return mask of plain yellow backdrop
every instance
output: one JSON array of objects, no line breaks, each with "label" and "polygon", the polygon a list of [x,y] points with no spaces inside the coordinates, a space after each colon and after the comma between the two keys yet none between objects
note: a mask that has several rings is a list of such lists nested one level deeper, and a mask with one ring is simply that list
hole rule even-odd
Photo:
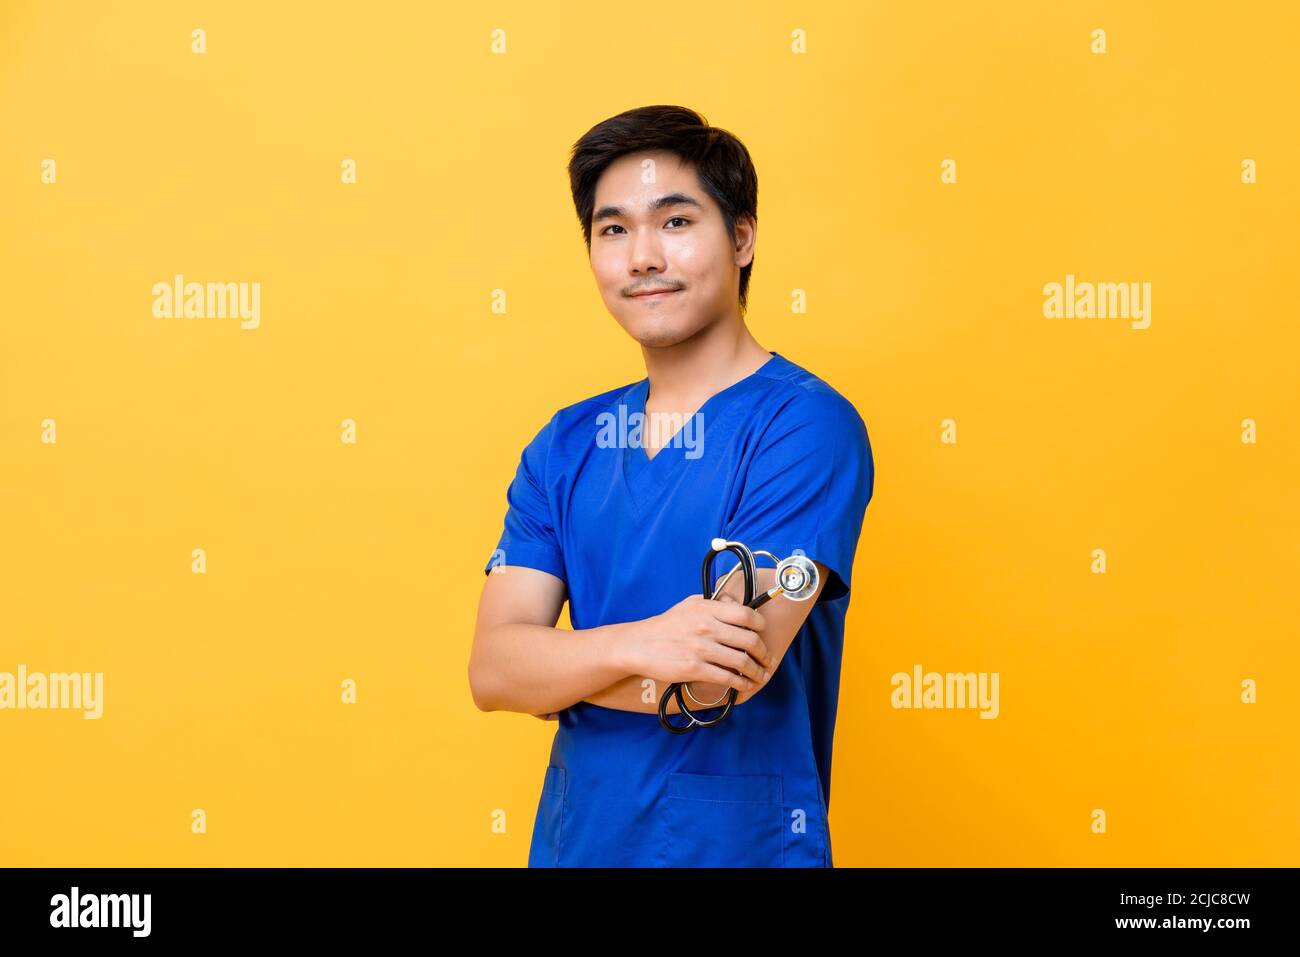
[{"label": "plain yellow backdrop", "polygon": [[[104,718],[63,711],[0,711],[0,865],[523,865],[554,724],[474,708],[465,677],[477,600],[521,448],[558,407],[643,377],[639,350],[603,308],[589,270],[564,171],[571,143],[596,122],[636,105],[682,103],[743,138],[760,173],[759,234],[748,321],[761,344],[816,372],[852,400],[868,425],[878,472],[853,575],[830,809],[836,865],[1295,865],[1300,862],[1297,437],[1296,239],[1300,138],[1295,121],[1297,6],[1289,3],[664,3],[520,3],[9,2],[0,15],[0,670],[103,671]],[[261,282],[261,324],[153,319],[151,287],[179,273],[193,280]],[[1044,319],[1042,286],[1065,278],[1152,283],[1152,325]],[[889,676],[912,669],[999,672],[1002,713],[893,710]],[[191,573],[193,548],[207,550],[207,574]],[[357,444],[340,441],[342,419],[356,419]],[[1244,158],[1257,161],[1258,183],[1240,182]],[[1107,574],[1092,573],[1092,549],[1106,549]],[[1257,421],[1258,443],[1240,441],[1244,418]],[[1106,30],[1107,53],[1090,52],[1093,29]],[[206,811],[207,834],[191,833],[192,810]],[[340,702],[343,680],[357,682],[357,704]],[[1245,678],[1257,681],[1258,703],[1240,701]],[[940,182],[942,160],[956,161],[957,183]],[[45,418],[57,422],[57,443],[39,441]],[[943,420],[956,421],[958,442],[940,442]],[[1092,810],[1106,810],[1107,833],[1092,833]]]}]

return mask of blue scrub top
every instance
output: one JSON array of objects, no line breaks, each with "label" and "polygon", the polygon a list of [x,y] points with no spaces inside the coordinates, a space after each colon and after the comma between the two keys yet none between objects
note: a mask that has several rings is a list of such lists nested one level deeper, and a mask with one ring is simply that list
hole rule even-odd
[{"label": "blue scrub top", "polygon": [[[826,383],[776,352],[758,371],[712,396],[652,460],[638,444],[633,412],[644,415],[648,378],[559,410],[525,449],[508,493],[503,535],[484,572],[502,564],[537,568],[564,580],[575,630],[652,617],[700,590],[701,563],[714,536],[785,557],[799,550],[831,571],[822,593],[767,686],[716,726],[671,735],[657,717],[580,702],[561,712],[541,790],[528,866],[833,866],[828,822],[832,746],[852,564],[875,476],[867,429],[852,404]],[[714,574],[721,575],[737,562],[729,553],[718,557]],[[719,712],[696,708],[703,718]]]}]

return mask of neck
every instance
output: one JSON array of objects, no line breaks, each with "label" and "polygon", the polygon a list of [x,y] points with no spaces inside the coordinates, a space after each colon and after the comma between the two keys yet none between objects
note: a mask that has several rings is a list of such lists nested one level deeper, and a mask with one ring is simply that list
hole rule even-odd
[{"label": "neck", "polygon": [[756,341],[741,318],[737,315],[712,325],[684,341],[668,347],[642,347],[649,383],[647,406],[653,405],[659,408],[696,409],[711,396],[749,376],[773,357]]}]

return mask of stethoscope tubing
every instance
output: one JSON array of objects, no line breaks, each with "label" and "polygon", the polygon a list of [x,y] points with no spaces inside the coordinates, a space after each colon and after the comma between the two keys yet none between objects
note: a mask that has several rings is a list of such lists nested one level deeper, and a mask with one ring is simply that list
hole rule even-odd
[{"label": "stethoscope tubing", "polygon": [[[706,728],[716,726],[726,719],[734,707],[739,692],[733,687],[728,689],[721,714],[711,719],[703,719],[690,710],[683,697],[684,682],[678,682],[670,685],[660,700],[659,711],[660,722],[669,731],[676,734],[684,734],[698,727]],[[716,557],[725,552],[731,552],[738,558],[744,581],[744,593],[743,604],[750,608],[756,609],[771,599],[781,589],[777,588],[755,596],[757,585],[757,571],[753,553],[741,542],[727,542],[719,547],[711,547],[703,560],[702,569],[702,596],[710,600],[713,596],[713,579],[712,570]],[[688,717],[688,724],[674,725],[668,720],[667,705],[674,697],[681,712]]]}]

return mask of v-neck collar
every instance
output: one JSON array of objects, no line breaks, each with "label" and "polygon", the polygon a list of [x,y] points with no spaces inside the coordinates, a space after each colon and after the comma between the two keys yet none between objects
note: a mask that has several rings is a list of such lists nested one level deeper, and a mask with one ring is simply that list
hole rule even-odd
[{"label": "v-neck collar", "polygon": [[[622,470],[624,483],[639,510],[643,510],[652,503],[668,477],[679,469],[699,460],[685,457],[688,450],[679,438],[685,430],[694,426],[687,420],[674,436],[670,437],[651,460],[643,447],[622,443]],[[700,416],[698,436],[701,452],[705,447],[705,436],[711,431],[718,435],[725,434],[724,427],[744,409],[744,404],[737,399],[756,385],[778,363],[784,361],[778,352],[769,352],[772,358],[746,377],[710,396],[692,416]],[[640,412],[643,429],[648,426],[645,415],[649,386],[648,376],[631,388],[619,401],[627,406],[628,416]]]}]

